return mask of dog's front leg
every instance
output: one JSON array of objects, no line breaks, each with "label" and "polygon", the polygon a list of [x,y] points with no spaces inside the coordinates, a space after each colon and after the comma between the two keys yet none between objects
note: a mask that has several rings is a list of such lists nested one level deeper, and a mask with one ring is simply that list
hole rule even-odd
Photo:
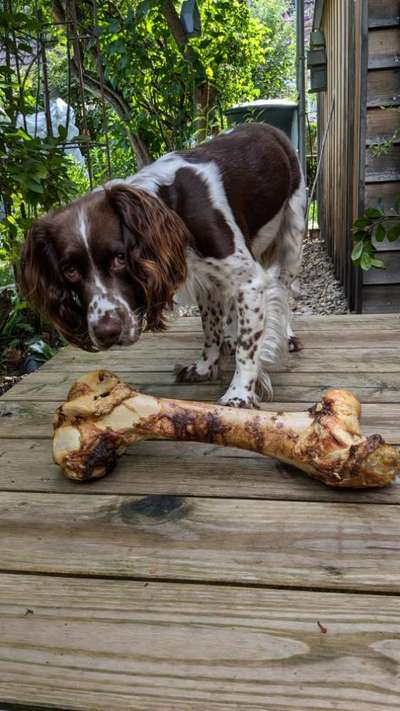
[{"label": "dog's front leg", "polygon": [[245,281],[242,280],[234,295],[237,317],[237,342],[235,358],[236,364],[235,372],[228,390],[220,400],[221,404],[237,407],[252,407],[257,404],[256,391],[256,385],[260,369],[260,355],[263,342],[265,321],[265,276],[257,266],[252,268]]},{"label": "dog's front leg", "polygon": [[221,286],[203,290],[196,295],[201,317],[205,340],[202,355],[199,360],[188,366],[177,368],[177,382],[199,382],[212,380],[217,376],[218,370],[218,362],[223,341],[224,331],[224,301],[221,294]]}]

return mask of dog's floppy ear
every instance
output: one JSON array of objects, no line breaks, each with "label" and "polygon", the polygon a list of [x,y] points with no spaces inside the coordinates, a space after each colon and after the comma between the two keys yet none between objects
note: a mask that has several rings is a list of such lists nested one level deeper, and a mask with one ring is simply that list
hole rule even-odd
[{"label": "dog's floppy ear", "polygon": [[185,250],[191,238],[190,234],[181,218],[156,196],[134,187],[123,184],[118,184],[106,190],[109,202],[119,217],[128,234],[128,258],[132,276],[140,285],[145,295],[147,326],[150,330],[162,330],[164,326],[164,310],[171,307],[174,294],[185,279],[187,272]]},{"label": "dog's floppy ear", "polygon": [[22,248],[18,274],[18,282],[22,293],[32,307],[38,311],[41,315],[50,320],[68,341],[87,350],[93,349],[87,333],[85,315],[77,297],[65,283],[61,274],[54,245],[51,216],[47,216],[34,222],[27,235],[26,240]]}]

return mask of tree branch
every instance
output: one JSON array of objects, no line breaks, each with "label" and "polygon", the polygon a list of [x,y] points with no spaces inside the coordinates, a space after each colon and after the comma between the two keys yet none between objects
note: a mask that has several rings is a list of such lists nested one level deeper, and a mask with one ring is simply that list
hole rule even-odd
[{"label": "tree branch", "polygon": [[[79,78],[81,69],[84,88],[95,97],[100,99],[104,98],[122,120],[126,130],[128,139],[135,157],[137,166],[139,169],[152,162],[144,142],[141,136],[137,133],[132,131],[129,126],[132,116],[129,106],[122,95],[117,92],[106,80],[102,83],[97,77],[93,75],[85,69],[82,59],[83,55],[83,49],[79,40],[78,36],[76,36],[73,43],[73,57],[71,61],[71,70],[74,76]],[[68,19],[68,14],[62,0],[53,0],[52,6],[54,15],[57,21],[65,23]],[[102,60],[94,46],[91,51],[96,61],[99,62]]]}]

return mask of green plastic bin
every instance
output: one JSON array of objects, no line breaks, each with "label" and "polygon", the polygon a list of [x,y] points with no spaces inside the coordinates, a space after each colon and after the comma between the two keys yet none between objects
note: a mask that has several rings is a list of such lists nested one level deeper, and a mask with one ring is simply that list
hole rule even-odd
[{"label": "green plastic bin", "polygon": [[252,102],[247,102],[234,106],[226,111],[229,128],[238,124],[255,121],[268,123],[284,131],[289,138],[297,151],[299,147],[298,122],[298,103],[286,100],[257,100]]}]

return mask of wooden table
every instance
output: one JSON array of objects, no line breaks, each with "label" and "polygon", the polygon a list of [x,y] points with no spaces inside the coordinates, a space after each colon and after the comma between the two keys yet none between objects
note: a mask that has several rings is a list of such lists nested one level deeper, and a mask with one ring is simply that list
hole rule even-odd
[{"label": "wooden table", "polygon": [[[214,399],[223,392],[223,382],[200,385],[174,385],[173,363],[192,361],[202,345],[198,319],[177,320],[165,335],[146,335],[134,348],[93,355],[68,348],[5,394],[0,403],[0,465],[1,471],[0,538],[0,708],[168,711],[221,711],[228,709],[379,711],[400,709],[400,487],[364,492],[331,490],[289,467],[250,453],[191,443],[144,442],[132,447],[109,478],[81,485],[64,479],[51,460],[51,416],[74,379],[83,372],[106,366],[147,392],[182,398]],[[301,408],[318,399],[326,386],[350,387],[365,403],[363,421],[365,433],[379,432],[391,443],[400,443],[400,317],[394,316],[298,317],[297,330],[305,345],[303,352],[291,355],[287,369],[274,374],[276,409]]]}]

